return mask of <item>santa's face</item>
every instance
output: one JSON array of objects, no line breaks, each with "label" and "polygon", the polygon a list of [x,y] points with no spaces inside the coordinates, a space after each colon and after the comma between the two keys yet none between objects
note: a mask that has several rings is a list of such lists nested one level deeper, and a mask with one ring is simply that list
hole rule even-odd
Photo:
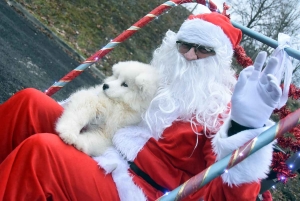
[{"label": "santa's face", "polygon": [[212,55],[210,55],[199,53],[198,56],[195,52],[195,48],[193,46],[189,51],[183,54],[184,58],[189,61],[194,60],[207,58],[208,57]]},{"label": "santa's face", "polygon": [[160,135],[166,127],[170,126],[174,120],[195,121],[207,126],[211,131],[213,127],[217,128],[217,121],[219,114],[225,111],[230,100],[231,92],[235,83],[234,73],[230,68],[229,62],[222,59],[222,50],[215,55],[211,55],[204,58],[187,60],[184,55],[180,53],[176,47],[176,34],[173,32],[168,32],[166,37],[163,42],[162,46],[155,51],[151,64],[160,71],[163,78],[162,84],[157,96],[153,100],[145,116],[146,121],[153,133]]},{"label": "santa's face", "polygon": [[190,61],[199,59],[203,59],[216,54],[213,48],[204,46],[202,45],[190,43],[183,41],[176,41],[178,52],[181,53],[186,60]]}]

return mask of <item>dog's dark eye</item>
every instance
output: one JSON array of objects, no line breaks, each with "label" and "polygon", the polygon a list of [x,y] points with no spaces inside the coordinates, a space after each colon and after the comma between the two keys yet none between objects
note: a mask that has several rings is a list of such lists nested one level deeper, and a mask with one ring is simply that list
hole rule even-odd
[{"label": "dog's dark eye", "polygon": [[124,81],[121,85],[121,86],[125,87],[129,87],[128,86]]}]

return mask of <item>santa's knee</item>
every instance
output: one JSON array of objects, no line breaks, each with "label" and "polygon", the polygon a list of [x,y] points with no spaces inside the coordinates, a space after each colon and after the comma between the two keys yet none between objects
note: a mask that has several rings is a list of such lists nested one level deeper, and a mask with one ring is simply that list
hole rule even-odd
[{"label": "santa's knee", "polygon": [[42,92],[34,88],[28,88],[21,90],[16,93],[11,97],[14,99],[18,99],[24,101],[28,100],[37,99],[43,94]]},{"label": "santa's knee", "polygon": [[57,135],[48,133],[43,133],[39,134],[36,134],[29,137],[25,140],[23,142],[20,146],[19,152],[26,153],[27,153],[28,157],[37,157],[41,159],[47,157],[51,156],[52,157],[56,155],[56,154],[60,155],[62,150],[63,152],[64,147],[67,146]]},{"label": "santa's knee", "polygon": [[22,90],[21,90],[16,93],[8,99],[5,103],[5,105],[7,105],[12,108],[10,109],[17,108],[22,108],[23,113],[24,111],[25,110],[34,107],[38,108],[39,106],[45,104],[45,99],[50,98],[42,92],[36,89],[32,88],[27,88]]}]

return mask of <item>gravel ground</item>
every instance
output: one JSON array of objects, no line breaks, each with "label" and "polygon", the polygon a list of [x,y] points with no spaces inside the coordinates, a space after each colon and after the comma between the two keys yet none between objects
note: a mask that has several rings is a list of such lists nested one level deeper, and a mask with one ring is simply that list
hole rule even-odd
[{"label": "gravel ground", "polygon": [[[74,54],[70,54],[70,50],[65,47],[62,43],[58,43],[57,38],[44,30],[37,23],[33,23],[29,18],[32,17],[16,8],[10,1],[9,5],[5,0],[0,0],[0,104],[16,92],[24,88],[32,87],[43,91],[47,89],[56,81],[60,79],[70,71],[78,66],[80,63],[73,59]],[[61,100],[66,98],[77,89],[81,87],[86,87],[100,83],[103,79],[103,75],[92,68],[87,70],[51,97],[57,100]]]}]

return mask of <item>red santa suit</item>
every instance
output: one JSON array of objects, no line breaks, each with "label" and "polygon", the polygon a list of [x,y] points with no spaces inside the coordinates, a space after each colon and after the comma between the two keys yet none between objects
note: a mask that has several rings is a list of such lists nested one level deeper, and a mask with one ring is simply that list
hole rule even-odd
[{"label": "red santa suit", "polygon": [[[106,174],[93,159],[72,147],[63,143],[57,135],[48,133],[55,133],[52,127],[62,111],[62,107],[49,97],[34,89],[26,89],[18,93],[6,102],[0,106],[0,119],[3,124],[0,129],[1,137],[1,158],[5,159],[0,166],[0,176],[1,180],[0,195],[0,200],[119,200],[120,192],[116,187],[121,180],[115,182],[110,174]],[[212,147],[212,140],[202,135],[196,135],[188,122],[174,122],[172,126],[166,129],[158,141],[152,138],[141,140],[136,136],[118,146],[119,141],[115,140],[116,145],[129,157],[138,154],[133,162],[159,185],[167,189],[172,190],[216,161],[216,155]],[[260,188],[259,181],[255,176],[251,175],[252,179],[248,182],[230,186],[220,176],[193,195],[188,196],[185,200],[198,200],[202,198],[206,200],[255,200]],[[141,188],[144,194],[148,200],[155,200],[165,193],[152,186],[144,179],[129,169],[128,173],[137,187]],[[145,143],[142,149],[132,146],[122,146],[125,144],[129,145],[133,141]],[[136,191],[128,191],[126,196],[135,198]],[[244,165],[244,171],[239,176],[252,173]],[[262,170],[261,163],[256,162],[257,171]],[[130,186],[126,179],[121,185]],[[22,122],[27,122],[25,128]],[[198,145],[196,146],[196,138],[198,138]],[[135,149],[139,153],[133,153]],[[203,129],[199,127],[199,132]],[[43,134],[34,134],[39,132]]]},{"label": "red santa suit", "polygon": [[[200,123],[193,130],[189,121],[175,121],[161,133],[160,137],[153,137],[145,127],[130,127],[119,130],[114,137],[113,142],[114,146],[101,156],[93,158],[64,143],[56,134],[54,127],[56,121],[63,111],[62,107],[46,95],[34,89],[27,89],[19,92],[0,106],[0,138],[0,164],[0,200],[98,200],[96,201],[119,200],[125,201],[130,200],[155,200],[164,194],[166,190],[170,191],[233,151],[268,128],[269,124],[262,128],[246,130],[229,137],[227,133],[231,120],[227,119],[213,138],[207,138]],[[260,189],[259,180],[265,178],[270,166],[272,155],[272,145],[268,145],[250,156],[245,160],[209,183],[197,192],[189,196],[184,200],[196,200],[215,201],[226,200],[230,201],[239,200],[255,201]],[[213,79],[213,83],[224,79],[223,68],[229,69],[233,52],[233,48],[239,44],[241,37],[241,31],[233,27],[228,19],[220,14],[213,13],[209,15],[200,15],[202,19],[188,20],[182,26],[177,34],[177,39],[166,45],[173,54],[176,44],[176,40],[204,45],[214,49],[216,54],[210,57],[211,64],[217,65],[218,71],[211,70],[213,65],[204,67],[211,71],[202,76],[217,75],[217,79]],[[230,92],[232,85],[227,77],[221,84],[226,85],[226,90]],[[227,98],[221,105],[225,107],[231,98]],[[173,85],[178,83],[175,78]],[[196,75],[194,86],[198,79]],[[198,70],[203,66],[196,66]],[[196,129],[198,134],[194,134]],[[228,97],[228,93],[224,96]]]}]

